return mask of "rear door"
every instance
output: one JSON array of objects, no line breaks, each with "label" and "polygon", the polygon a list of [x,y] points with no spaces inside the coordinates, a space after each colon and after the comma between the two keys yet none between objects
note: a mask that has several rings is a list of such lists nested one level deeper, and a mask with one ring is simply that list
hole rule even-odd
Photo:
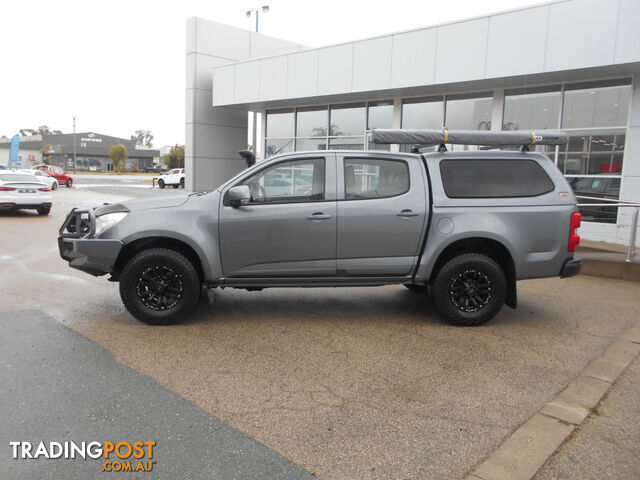
[{"label": "rear door", "polygon": [[[297,278],[327,276],[336,276],[336,183],[335,154],[319,151],[318,154],[287,157],[279,161],[269,162],[264,167],[239,180],[223,191],[223,200],[220,210],[220,247],[224,275],[232,282],[234,278]],[[225,204],[224,198],[229,187],[246,184],[250,188],[251,200],[249,205],[234,208]]]},{"label": "rear door", "polygon": [[409,274],[417,261],[427,213],[428,200],[427,179],[420,159],[412,156],[396,157],[373,153],[368,155],[338,155],[338,165],[337,275],[342,276],[404,276]]}]

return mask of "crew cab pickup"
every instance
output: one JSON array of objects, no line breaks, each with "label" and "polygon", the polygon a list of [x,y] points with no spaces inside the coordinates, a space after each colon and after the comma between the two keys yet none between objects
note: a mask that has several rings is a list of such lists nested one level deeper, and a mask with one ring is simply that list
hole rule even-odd
[{"label": "crew cab pickup", "polygon": [[194,309],[204,288],[230,287],[257,290],[268,287],[374,286],[399,284],[418,292],[432,291],[436,309],[449,322],[458,325],[480,325],[495,316],[504,304],[516,308],[516,280],[544,277],[569,277],[579,273],[582,261],[574,257],[580,218],[573,192],[558,168],[542,153],[519,151],[434,152],[425,154],[364,151],[317,151],[282,154],[253,165],[215,190],[162,199],[128,201],[84,210],[73,209],[60,229],[59,251],[70,266],[95,275],[111,274],[110,280],[118,281],[122,301],[131,314],[150,325],[182,322]]}]

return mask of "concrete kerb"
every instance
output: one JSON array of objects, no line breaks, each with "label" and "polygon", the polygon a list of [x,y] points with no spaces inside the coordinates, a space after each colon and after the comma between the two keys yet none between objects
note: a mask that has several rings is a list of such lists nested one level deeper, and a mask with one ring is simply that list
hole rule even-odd
[{"label": "concrete kerb", "polygon": [[517,429],[486,459],[467,476],[465,480],[528,480],[534,477],[539,470],[595,408],[602,398],[628,366],[640,352],[640,320],[635,326],[625,332],[598,358],[592,361],[579,376],[574,379],[565,389]]}]

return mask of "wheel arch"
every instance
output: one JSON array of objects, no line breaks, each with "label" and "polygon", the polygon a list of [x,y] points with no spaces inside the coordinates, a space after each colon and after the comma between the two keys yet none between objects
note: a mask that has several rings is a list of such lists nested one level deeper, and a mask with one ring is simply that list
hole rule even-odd
[{"label": "wheel arch", "polygon": [[196,250],[186,242],[182,240],[170,237],[162,236],[149,236],[135,239],[125,243],[116,260],[114,267],[113,279],[118,280],[119,274],[130,259],[138,253],[153,248],[164,248],[176,251],[185,256],[194,266],[198,272],[202,281],[206,278],[206,264]]},{"label": "wheel arch", "polygon": [[472,237],[457,240],[448,245],[442,250],[434,264],[428,281],[429,285],[432,285],[440,269],[451,259],[462,254],[469,253],[479,253],[485,255],[498,263],[505,274],[507,285],[507,296],[505,302],[510,308],[517,308],[517,302],[516,273],[514,260],[512,255],[508,248],[502,243],[497,240],[485,237]]}]

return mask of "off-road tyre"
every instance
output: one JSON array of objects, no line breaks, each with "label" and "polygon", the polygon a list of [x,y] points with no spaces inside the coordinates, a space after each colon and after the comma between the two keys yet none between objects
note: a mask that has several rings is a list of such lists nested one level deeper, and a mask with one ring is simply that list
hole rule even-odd
[{"label": "off-road tyre", "polygon": [[179,183],[180,187],[180,188],[184,189],[185,187],[185,179],[183,178],[181,178]]},{"label": "off-road tyre", "polygon": [[164,189],[165,188],[165,184],[164,180],[160,179],[158,181],[158,186],[160,189]]},{"label": "off-road tyre", "polygon": [[121,272],[119,279],[120,283],[119,288],[122,300],[126,308],[134,317],[143,322],[152,325],[168,325],[180,323],[186,319],[195,309],[200,299],[202,291],[202,281],[194,265],[182,254],[174,250],[161,248],[154,248],[140,252],[130,259]]},{"label": "off-road tyre", "polygon": [[504,272],[494,260],[484,255],[475,253],[470,253],[457,256],[447,262],[439,271],[434,282],[433,295],[436,309],[447,322],[459,326],[477,326],[485,323],[492,319],[501,309],[507,295],[507,284]]}]

